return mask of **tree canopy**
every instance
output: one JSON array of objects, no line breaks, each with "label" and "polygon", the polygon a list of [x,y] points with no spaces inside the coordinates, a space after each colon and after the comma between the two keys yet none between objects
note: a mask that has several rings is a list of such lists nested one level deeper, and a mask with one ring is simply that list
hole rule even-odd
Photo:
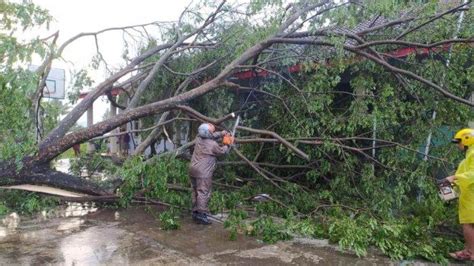
[{"label": "tree canopy", "polygon": [[[23,43],[14,37],[16,33],[35,27],[47,27],[51,18],[46,11],[30,3],[1,2],[0,53],[2,57],[0,72],[0,185],[34,184],[51,186],[90,195],[83,200],[118,200],[125,205],[134,200],[160,201],[176,207],[186,207],[186,154],[192,144],[193,130],[199,122],[212,122],[221,128],[230,128],[229,113],[236,112],[242,116],[242,123],[238,128],[237,145],[219,170],[219,187],[212,199],[213,211],[230,210],[231,215],[226,224],[234,234],[241,231],[262,236],[269,242],[287,238],[292,233],[328,238],[363,256],[371,244],[396,259],[420,257],[442,262],[446,250],[460,244],[459,237],[451,233],[456,220],[455,209],[438,199],[436,179],[452,171],[461,157],[448,142],[453,130],[463,127],[474,117],[472,96],[474,89],[473,42],[474,24],[470,1],[308,1],[276,1],[254,0],[249,3],[202,1],[184,10],[179,20],[173,23],[161,22],[105,29],[97,32],[80,33],[61,44],[57,43],[58,32]],[[52,65],[73,42],[83,37],[98,42],[97,36],[109,31],[120,31],[134,38],[124,38],[124,66],[118,69],[107,65],[99,48],[92,65],[109,69],[109,76],[97,85],[60,120],[56,119],[62,110],[59,105],[42,100],[46,77]],[[141,142],[124,164],[119,166],[103,161],[98,154],[85,156],[77,164],[101,165],[95,168],[119,179],[121,188],[80,176],[81,171],[67,174],[53,170],[51,162],[74,145],[99,137],[131,121],[142,121]],[[84,129],[72,130],[77,121],[100,95],[106,95],[122,112]],[[177,150],[145,157],[144,150],[165,138],[174,140]],[[78,70],[72,95],[91,84],[86,70]],[[250,228],[242,222],[248,206],[261,217]],[[33,73],[25,68],[33,55],[43,57],[43,64]],[[260,193],[270,194],[272,200],[256,204],[244,200]],[[284,217],[288,221],[283,225],[273,223],[272,216]],[[159,28],[162,35],[152,36],[146,30],[151,27]],[[139,51],[129,50],[132,41],[141,45]],[[188,139],[181,143],[180,136],[184,130]],[[114,89],[123,92],[118,96],[110,95]]]}]

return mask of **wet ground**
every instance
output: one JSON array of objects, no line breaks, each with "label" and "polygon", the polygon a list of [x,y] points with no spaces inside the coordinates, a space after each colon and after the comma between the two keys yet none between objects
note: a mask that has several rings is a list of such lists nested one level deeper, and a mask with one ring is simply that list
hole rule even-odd
[{"label": "wet ground", "polygon": [[[39,217],[26,219],[13,214],[3,219],[0,224],[0,265],[40,265],[49,264],[72,265],[199,265],[326,265],[413,265],[412,263],[394,262],[384,257],[374,255],[363,258],[337,251],[324,241],[303,239],[269,245],[263,244],[258,239],[240,235],[236,241],[229,240],[229,233],[223,228],[222,224],[216,223],[210,226],[196,225],[188,218],[182,218],[180,230],[168,231],[161,230],[153,215],[143,207],[133,207],[119,211],[108,209],[98,210],[90,207],[85,211],[77,205],[71,205],[68,209],[49,213],[44,212]],[[415,265],[428,265],[420,262]]]}]

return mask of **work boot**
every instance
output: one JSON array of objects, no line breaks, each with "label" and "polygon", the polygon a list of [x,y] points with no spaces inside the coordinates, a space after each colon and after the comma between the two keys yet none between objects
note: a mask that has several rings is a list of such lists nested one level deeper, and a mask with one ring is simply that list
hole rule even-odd
[{"label": "work boot", "polygon": [[213,223],[208,219],[208,218],[206,213],[202,213],[198,212],[194,215],[194,212],[193,214],[193,220],[198,224],[209,225]]}]

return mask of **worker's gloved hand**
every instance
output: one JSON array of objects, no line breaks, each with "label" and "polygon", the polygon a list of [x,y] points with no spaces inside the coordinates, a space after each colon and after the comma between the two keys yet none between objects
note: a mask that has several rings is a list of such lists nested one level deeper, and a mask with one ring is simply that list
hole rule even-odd
[{"label": "worker's gloved hand", "polygon": [[225,145],[232,145],[234,142],[234,137],[233,137],[229,134],[225,134],[227,135],[224,135],[222,143]]}]

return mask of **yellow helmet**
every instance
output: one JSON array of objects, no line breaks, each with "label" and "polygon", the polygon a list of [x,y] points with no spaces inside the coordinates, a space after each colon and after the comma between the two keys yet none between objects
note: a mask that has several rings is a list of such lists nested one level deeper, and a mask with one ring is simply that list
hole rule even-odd
[{"label": "yellow helmet", "polygon": [[468,147],[474,145],[474,129],[468,128],[464,128],[466,129],[459,130],[455,135],[452,141],[454,143],[460,143],[463,145]]}]

